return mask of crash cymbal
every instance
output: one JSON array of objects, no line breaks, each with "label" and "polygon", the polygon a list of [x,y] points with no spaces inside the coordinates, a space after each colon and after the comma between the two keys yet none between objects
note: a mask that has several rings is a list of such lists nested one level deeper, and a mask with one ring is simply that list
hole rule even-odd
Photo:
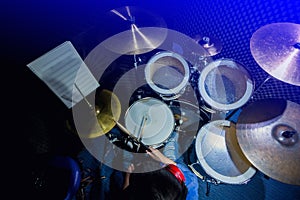
[{"label": "crash cymbal", "polygon": [[258,29],[252,36],[250,42],[250,47],[251,53],[258,64],[262,69],[275,78],[282,81],[293,85],[300,86],[300,24],[290,23],[273,23],[264,26]]},{"label": "crash cymbal", "polygon": [[249,161],[258,169],[270,177],[276,180],[289,184],[300,185],[300,143],[299,139],[300,135],[300,105],[290,101],[281,99],[264,99],[250,104],[243,109],[238,118],[236,131],[238,142],[243,152]]},{"label": "crash cymbal", "polygon": [[112,22],[112,26],[119,26],[124,23],[126,29],[130,29],[131,24],[135,24],[137,28],[138,26],[139,28],[144,27],[162,27],[167,28],[166,23],[164,19],[160,16],[154,13],[140,7],[134,6],[125,6],[123,7],[115,8],[109,11],[108,16]]},{"label": "crash cymbal", "polygon": [[[167,34],[165,29],[154,29],[155,27],[166,28],[166,24],[164,20],[159,16],[146,10],[133,6],[127,6],[123,7],[110,10],[109,15],[110,19],[108,19],[111,27],[116,27],[112,29],[120,30],[117,33],[110,37],[102,43],[106,48],[116,53],[124,55],[136,55],[148,52],[158,47],[164,40]],[[148,28],[152,27],[152,29],[146,29]]]},{"label": "crash cymbal", "polygon": [[222,48],[222,44],[220,40],[216,38],[211,36],[207,36],[198,34],[192,38],[208,52],[209,56],[213,56],[219,54],[221,52]]},{"label": "crash cymbal", "polygon": [[101,43],[103,47],[115,53],[122,55],[136,55],[146,53],[151,51],[155,49],[162,44],[166,37],[167,33],[167,29],[155,27],[145,27],[139,28],[132,24],[132,29],[114,35],[110,37]]}]

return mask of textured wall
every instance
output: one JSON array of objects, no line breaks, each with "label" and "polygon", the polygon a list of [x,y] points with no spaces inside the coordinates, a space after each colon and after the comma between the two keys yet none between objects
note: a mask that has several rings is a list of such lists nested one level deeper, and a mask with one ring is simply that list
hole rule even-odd
[{"label": "textured wall", "polygon": [[[176,29],[192,37],[197,34],[209,35],[219,39],[223,43],[223,48],[220,54],[214,56],[214,59],[221,58],[226,58],[233,59],[243,64],[249,71],[255,83],[257,88],[269,75],[256,63],[250,52],[250,40],[253,33],[262,26],[272,23],[279,22],[285,22],[300,23],[300,1],[294,0],[218,0],[212,1],[210,0],[189,0],[182,3],[180,15],[173,21]],[[258,90],[254,93],[253,100],[268,98],[284,98],[300,104],[300,87],[285,83],[274,78],[271,78]],[[265,55],[268,56],[268,51]]]}]

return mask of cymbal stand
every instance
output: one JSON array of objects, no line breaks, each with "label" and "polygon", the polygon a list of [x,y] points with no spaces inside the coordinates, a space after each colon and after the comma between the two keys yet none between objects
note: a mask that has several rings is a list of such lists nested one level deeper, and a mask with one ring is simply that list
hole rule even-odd
[{"label": "cymbal stand", "polygon": [[88,105],[91,110],[95,110],[95,109],[92,105],[87,99],[84,95],[79,88],[75,82],[74,85],[80,94],[83,98],[84,100]]},{"label": "cymbal stand", "polygon": [[141,58],[137,57],[136,54],[133,54],[134,60],[134,65],[135,69],[137,69],[138,63],[141,62]]},{"label": "cymbal stand", "polygon": [[253,96],[265,83],[272,78],[269,74],[269,76],[255,89],[251,98],[253,98]]}]

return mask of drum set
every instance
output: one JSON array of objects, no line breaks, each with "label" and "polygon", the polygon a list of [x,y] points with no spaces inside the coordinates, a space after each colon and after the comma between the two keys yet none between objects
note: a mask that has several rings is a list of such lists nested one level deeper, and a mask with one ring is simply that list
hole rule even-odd
[{"label": "drum set", "polygon": [[[254,81],[247,69],[243,64],[233,59],[225,58],[208,61],[207,56],[211,58],[221,52],[222,46],[219,40],[212,37],[198,35],[193,40],[209,53],[205,55],[197,55],[204,68],[200,69],[190,64],[185,58],[178,53],[170,51],[160,51],[151,56],[144,69],[146,84],[143,95],[133,96],[133,100],[124,115],[124,126],[115,121],[109,122],[117,125],[125,132],[127,137],[132,138],[135,143],[160,149],[168,140],[173,131],[177,131],[191,142],[195,140],[195,147],[197,162],[189,164],[190,168],[201,180],[218,184],[222,183],[233,184],[246,184],[254,175],[257,169],[274,179],[290,184],[300,185],[300,151],[299,136],[300,124],[299,120],[300,114],[300,106],[290,101],[281,101],[280,106],[277,101],[270,99],[246,105],[255,92],[255,86]],[[255,60],[271,75],[275,73],[274,77],[285,82],[299,86],[299,76],[288,77],[287,73],[280,74],[277,69],[271,69],[279,66],[272,63],[265,50],[272,49],[276,55],[277,48],[260,48],[259,44],[269,44],[280,45],[288,48],[279,48],[279,50],[286,49],[285,54],[280,51],[280,55],[292,54],[291,62],[280,65],[283,71],[299,71],[300,62],[299,49],[299,40],[294,45],[286,44],[287,40],[277,42],[278,37],[271,35],[280,33],[285,34],[289,29],[300,33],[300,25],[289,23],[275,23],[258,30],[251,39],[251,51]],[[238,109],[242,110],[237,123],[221,118],[212,120],[215,113],[222,112],[227,113]],[[194,168],[194,164],[199,164],[210,178],[205,177]],[[134,148],[136,152],[141,152],[138,148]],[[288,56],[275,59],[282,60]]]}]

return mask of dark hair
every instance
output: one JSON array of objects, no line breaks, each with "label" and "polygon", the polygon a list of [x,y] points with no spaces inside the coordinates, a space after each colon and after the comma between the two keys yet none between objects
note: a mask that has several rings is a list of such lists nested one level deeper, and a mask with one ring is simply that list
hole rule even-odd
[{"label": "dark hair", "polygon": [[145,173],[132,173],[130,176],[129,185],[123,192],[124,195],[122,199],[131,200],[141,199],[146,200],[185,200],[187,195],[188,190],[183,181],[181,184],[178,179],[170,172],[165,168]]}]

